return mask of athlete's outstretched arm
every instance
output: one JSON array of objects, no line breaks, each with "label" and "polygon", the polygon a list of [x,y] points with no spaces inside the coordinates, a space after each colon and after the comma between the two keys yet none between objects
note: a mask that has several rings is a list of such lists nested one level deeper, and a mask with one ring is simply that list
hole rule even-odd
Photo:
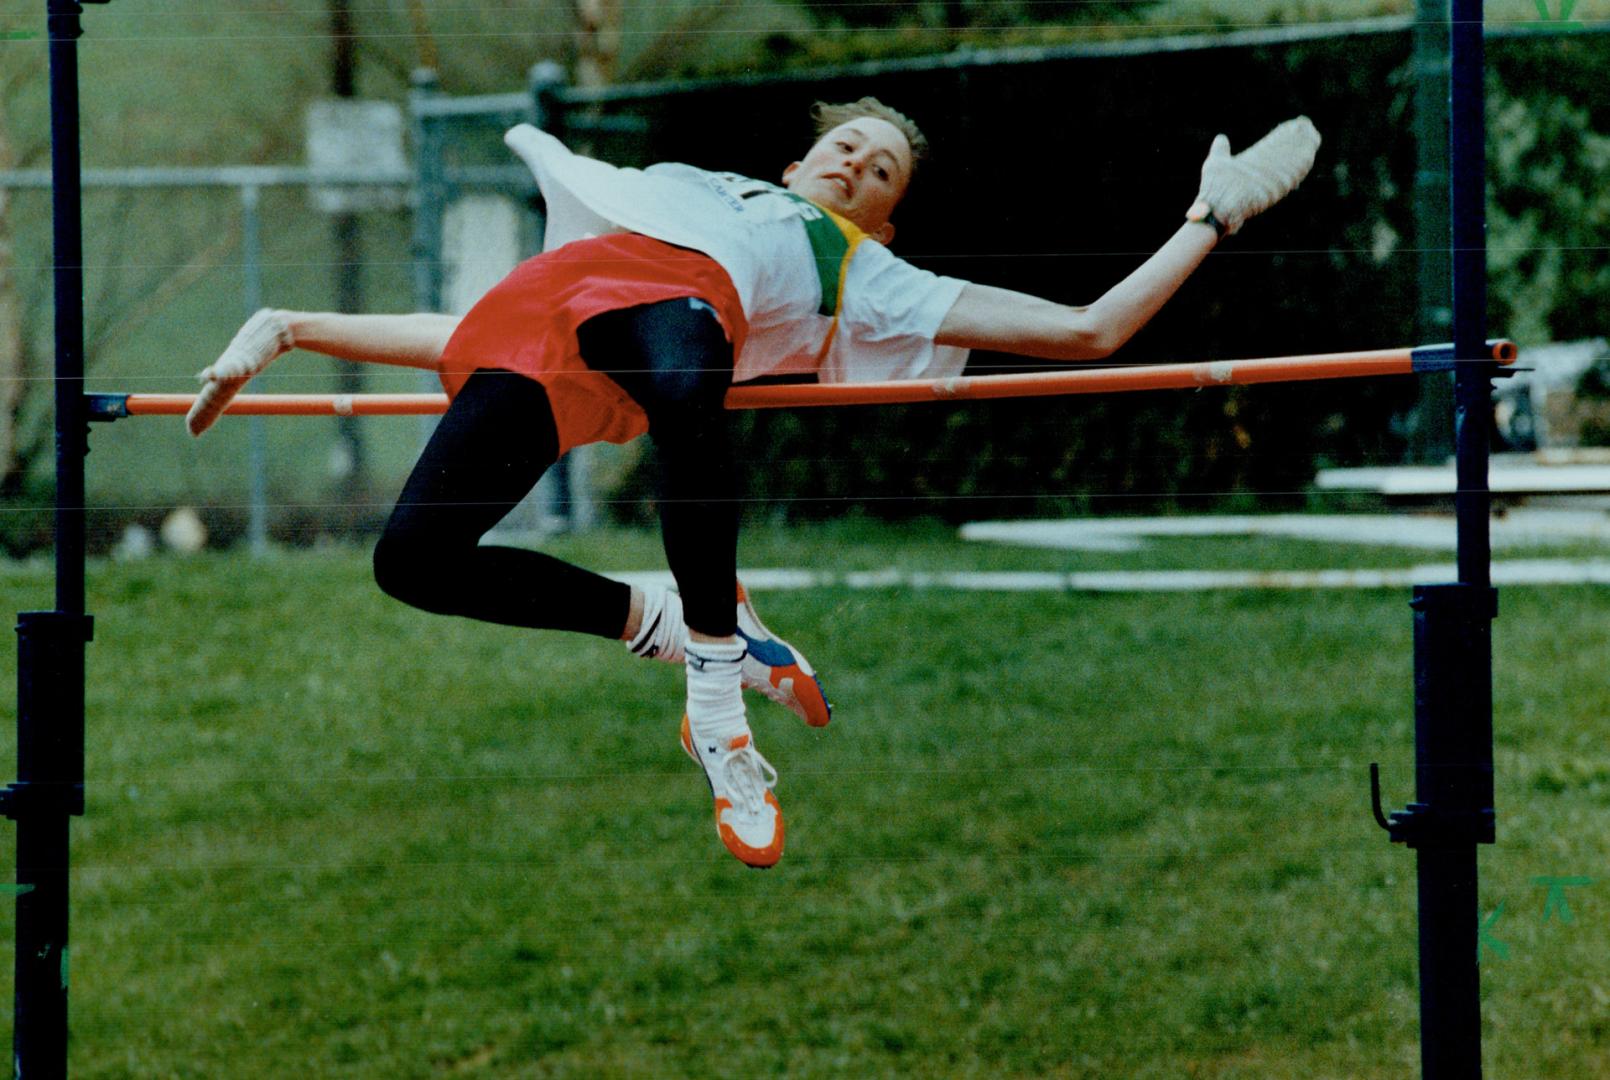
[{"label": "athlete's outstretched arm", "polygon": [[1217,243],[1217,233],[1211,225],[1187,223],[1154,255],[1094,303],[1083,307],[1066,306],[1016,291],[968,283],[948,313],[935,338],[941,344],[992,350],[1045,359],[1073,361],[1105,358],[1130,339],[1180,287]]},{"label": "athlete's outstretched arm", "polygon": [[295,347],[350,361],[405,366],[435,370],[441,354],[460,321],[458,316],[427,313],[389,315],[280,311],[279,315],[287,326]]},{"label": "athlete's outstretched arm", "polygon": [[1052,360],[1084,360],[1105,358],[1129,340],[1177,291],[1223,235],[1233,234],[1249,219],[1289,194],[1309,171],[1320,142],[1319,134],[1304,116],[1278,126],[1250,149],[1232,157],[1226,136],[1215,138],[1202,170],[1202,183],[1185,225],[1146,262],[1088,307],[1067,306],[1009,290],[971,284],[965,287],[935,335],[940,344],[995,350]]},{"label": "athlete's outstretched arm", "polygon": [[215,362],[199,373],[203,386],[185,421],[191,434],[199,437],[217,418],[240,389],[274,360],[296,347],[347,360],[435,370],[444,347],[459,323],[458,317],[438,314],[367,315],[261,309],[249,319]]}]

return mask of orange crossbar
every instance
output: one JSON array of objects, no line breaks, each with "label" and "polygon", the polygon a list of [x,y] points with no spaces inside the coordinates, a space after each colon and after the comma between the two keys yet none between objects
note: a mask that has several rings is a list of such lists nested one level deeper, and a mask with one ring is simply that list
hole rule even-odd
[{"label": "orange crossbar", "polygon": [[[909,380],[859,383],[737,386],[725,398],[728,409],[748,409],[972,400],[1262,384],[1417,373],[1415,348],[1175,364],[1090,368],[1038,373],[966,376],[937,380]],[[429,415],[444,412],[448,400],[441,394],[300,395],[279,394],[249,394],[236,397],[226,411],[233,415]],[[194,394],[130,394],[126,400],[127,415],[183,415],[191,407]],[[1513,363],[1518,352],[1512,341],[1491,342],[1491,359],[1503,364]]]},{"label": "orange crossbar", "polygon": [[[445,412],[448,398],[443,394],[412,393],[400,394],[320,395],[316,394],[245,394],[237,396],[224,411],[230,415],[325,416],[414,415],[436,415]],[[193,394],[129,394],[127,400],[127,415],[185,415],[196,398]]]}]

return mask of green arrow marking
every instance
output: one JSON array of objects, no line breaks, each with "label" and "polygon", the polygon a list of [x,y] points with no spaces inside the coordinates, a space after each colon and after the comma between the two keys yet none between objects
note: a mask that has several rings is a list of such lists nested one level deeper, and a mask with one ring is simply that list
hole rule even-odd
[{"label": "green arrow marking", "polygon": [[0,31],[0,41],[25,40],[32,39],[38,37],[38,31]]},{"label": "green arrow marking", "polygon": [[1532,877],[1532,882],[1547,889],[1543,914],[1543,921],[1547,923],[1555,913],[1559,914],[1561,922],[1569,924],[1574,921],[1574,916],[1567,901],[1565,891],[1566,887],[1582,887],[1592,884],[1594,879],[1584,876],[1562,877]]},{"label": "green arrow marking", "polygon": [[1579,28],[1582,24],[1578,21],[1570,19],[1578,0],[1560,0],[1560,14],[1558,18],[1551,17],[1547,8],[1547,0],[1532,0],[1538,13],[1538,20],[1559,28]]},{"label": "green arrow marking", "polygon": [[5,884],[0,886],[0,892],[9,892],[15,895],[19,896],[34,890],[36,886],[32,884]]},{"label": "green arrow marking", "polygon": [[1501,902],[1489,918],[1480,922],[1478,929],[1478,954],[1477,958],[1479,963],[1484,948],[1490,950],[1500,959],[1508,959],[1508,946],[1504,943],[1489,934],[1501,917],[1505,906]]}]

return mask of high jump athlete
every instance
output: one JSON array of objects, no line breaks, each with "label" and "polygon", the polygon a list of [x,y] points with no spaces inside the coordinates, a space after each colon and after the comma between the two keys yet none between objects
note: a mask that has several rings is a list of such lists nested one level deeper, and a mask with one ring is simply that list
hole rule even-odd
[{"label": "high jump athlete", "polygon": [[[921,271],[891,254],[892,216],[928,147],[913,121],[872,98],[846,105],[816,105],[817,141],[773,183],[676,164],[624,170],[572,154],[555,138],[522,124],[505,139],[534,172],[549,212],[543,253],[517,267],[464,315],[342,315],[264,309],[247,322],[217,361],[199,374],[204,385],[186,421],[193,435],[207,429],[245,382],[296,346],[353,361],[414,366],[438,372],[451,403],[407,481],[373,556],[377,582],[386,593],[425,610],[514,626],[567,630],[623,640],[638,655],[684,664],[687,692],[680,741],[710,782],[719,836],[732,854],[751,867],[775,865],[785,841],[774,770],[756,748],[740,691],[747,686],[785,705],[813,726],[828,723],[830,708],[809,662],[761,623],[736,576],[738,485],[723,399],[730,385],[767,375],[814,372],[824,383],[959,375],[972,347],[1069,362],[1109,357],[1154,315],[1221,239],[1290,193],[1310,169],[1321,138],[1306,117],[1288,121],[1236,156],[1223,134],[1214,139],[1185,222],[1155,254],[1091,305],[1076,307]],[[662,540],[678,591],[633,588],[540,553],[477,543],[566,450],[592,441],[626,442],[646,432],[658,449]]]}]

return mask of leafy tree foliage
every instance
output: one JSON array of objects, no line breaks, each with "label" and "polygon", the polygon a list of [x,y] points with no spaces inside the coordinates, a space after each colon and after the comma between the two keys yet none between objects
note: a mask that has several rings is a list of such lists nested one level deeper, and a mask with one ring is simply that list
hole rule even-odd
[{"label": "leafy tree foliage", "polygon": [[1610,75],[1610,52],[1560,41],[1515,50],[1512,63],[1499,66],[1489,94],[1489,260],[1492,321],[1523,341],[1571,340],[1605,335],[1607,328],[1604,301],[1610,294],[1610,262],[1603,257],[1605,236],[1610,235],[1610,112],[1597,91]]}]

